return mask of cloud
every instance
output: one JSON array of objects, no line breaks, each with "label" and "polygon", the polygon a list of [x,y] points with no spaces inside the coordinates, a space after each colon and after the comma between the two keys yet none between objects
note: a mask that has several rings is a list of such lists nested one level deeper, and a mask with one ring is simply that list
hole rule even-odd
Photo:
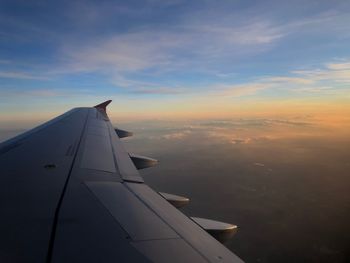
[{"label": "cloud", "polygon": [[214,120],[203,122],[202,127],[194,131],[196,134],[200,132],[211,139],[207,141],[214,141],[218,143],[229,144],[240,146],[249,145],[264,142],[271,142],[278,139],[292,137],[297,135],[309,135],[314,131],[316,127],[321,129],[320,123],[312,117],[307,116],[295,116],[297,117],[292,117],[280,119],[260,118],[235,118],[224,120]]},{"label": "cloud", "polygon": [[287,34],[282,32],[281,32],[280,28],[267,21],[254,21],[253,22],[237,26],[218,24],[220,25],[204,25],[192,27],[193,31],[201,35],[207,35],[211,37],[213,42],[211,42],[220,45],[215,41],[238,46],[242,46],[246,45],[251,46],[258,45],[262,45],[271,43],[281,38]]},{"label": "cloud", "polygon": [[21,79],[26,79],[43,80],[48,79],[48,77],[46,76],[40,76],[32,74],[26,72],[8,71],[0,71],[0,78],[4,78]]},{"label": "cloud", "polygon": [[193,132],[190,130],[183,130],[185,131],[176,132],[163,135],[162,138],[169,140],[178,140],[183,139],[191,134]]},{"label": "cloud", "polygon": [[253,95],[261,91],[272,87],[271,83],[257,83],[251,83],[237,85],[227,86],[221,86],[222,89],[225,89],[219,94],[222,96],[239,97]]},{"label": "cloud", "polygon": [[[228,25],[208,23],[201,24],[189,23],[170,26],[166,29],[143,27],[131,32],[121,32],[110,35],[94,38],[84,42],[76,41],[67,41],[60,50],[61,64],[50,73],[58,75],[89,73],[98,74],[117,87],[122,87],[134,94],[181,94],[192,89],[183,85],[177,85],[172,82],[167,81],[163,84],[156,80],[168,75],[187,72],[187,73],[205,71],[209,68],[224,60],[228,63],[233,57],[241,57],[262,52],[276,41],[284,36],[277,27],[266,21],[257,21]],[[146,75],[150,79],[154,79],[153,84],[144,80]],[[238,93],[246,93],[245,90]],[[182,82],[181,78],[178,82]]]},{"label": "cloud", "polygon": [[350,70],[350,62],[345,62],[343,63],[331,63],[327,64],[327,67],[332,70]]},{"label": "cloud", "polygon": [[209,127],[216,130],[231,130],[239,131],[243,128],[249,128],[254,127],[258,129],[260,128],[264,128],[282,126],[292,126],[299,127],[304,126],[304,127],[313,125],[311,124],[313,123],[306,121],[283,119],[277,119],[257,118],[252,119],[244,119],[222,120],[213,120],[202,123],[200,123],[200,126]]},{"label": "cloud", "polygon": [[[180,70],[209,69],[214,63],[208,63],[228,61],[237,58],[243,58],[269,50],[282,39],[294,34],[309,33],[322,28],[334,28],[348,18],[339,12],[328,12],[305,18],[284,22],[279,21],[271,16],[251,16],[247,19],[244,15],[233,15],[224,10],[214,9],[215,16],[206,12],[186,13],[178,19],[177,23],[168,23],[166,27],[150,25],[139,26],[122,32],[117,31],[112,34],[100,35],[83,42],[78,40],[67,42],[61,50],[61,54],[64,64],[61,70],[68,70],[78,72],[102,72],[107,75],[120,74],[127,72],[138,72],[146,70],[153,70],[157,72],[163,72]],[[97,12],[92,7],[95,24],[99,19],[104,21],[105,17],[104,12]],[[117,7],[112,5],[109,9],[113,10]],[[108,8],[104,5],[104,10]]]},{"label": "cloud", "polygon": [[290,120],[282,119],[284,120],[276,119],[269,119],[265,121],[270,124],[272,125],[280,125],[297,126],[311,126],[312,124],[311,122],[303,121],[297,120],[299,121]]},{"label": "cloud", "polygon": [[40,98],[61,97],[70,97],[76,95],[80,95],[85,92],[82,90],[72,90],[50,89],[51,88],[43,89],[31,89],[23,90],[16,88],[3,88],[1,89],[0,90],[0,96],[3,98],[14,98],[12,97],[19,98]]},{"label": "cloud", "polygon": [[207,131],[207,136],[213,139],[215,139],[222,143],[227,143],[236,145],[237,144],[246,144],[250,143],[255,140],[257,140],[250,137],[250,135],[246,134],[233,134],[231,129],[226,128],[222,130],[211,130]]},{"label": "cloud", "polygon": [[48,89],[40,89],[36,90],[32,90],[25,93],[30,96],[49,97],[54,97],[59,96],[65,94],[61,91]]},{"label": "cloud", "polygon": [[306,70],[298,70],[291,72],[303,77],[303,78],[307,80],[320,81],[329,81],[341,83],[350,83],[350,62],[344,62],[346,63],[340,62],[342,63],[329,63],[323,68],[314,69]]},{"label": "cloud", "polygon": [[11,62],[11,60],[1,59],[0,60],[0,64],[10,64]]},{"label": "cloud", "polygon": [[229,142],[232,144],[246,144],[252,141],[251,140],[250,138],[245,138],[243,139],[231,139]]},{"label": "cloud", "polygon": [[277,83],[291,83],[301,85],[306,85],[313,84],[315,81],[312,79],[308,79],[300,77],[295,76],[295,77],[278,76],[276,77],[270,77],[264,78],[265,83],[266,82]]},{"label": "cloud", "polygon": [[[334,63],[325,63],[321,68],[302,70],[294,70],[290,72],[288,76],[263,76],[252,82],[249,82],[237,85],[223,85],[221,84],[217,86],[219,92],[215,92],[222,96],[238,97],[255,95],[260,92],[270,89],[283,91],[322,94],[334,94],[345,91],[350,89],[349,82],[350,84],[350,62],[346,62]],[[339,89],[339,85],[344,85],[343,89]]]},{"label": "cloud", "polygon": [[103,72],[108,75],[121,74],[128,72],[138,72],[151,69],[157,72],[164,72],[182,69],[194,69],[194,65],[203,67],[203,62],[212,59],[227,59],[231,57],[246,55],[250,53],[256,53],[262,47],[266,47],[284,36],[280,29],[269,22],[262,20],[229,25],[225,24],[202,23],[200,24],[192,23],[184,25],[169,26],[166,30],[162,29],[142,28],[132,32],[120,33],[95,39],[82,43],[67,43],[61,50],[64,63],[61,71],[86,72]]},{"label": "cloud", "polygon": [[170,50],[183,44],[184,39],[179,38],[172,34],[166,33],[147,31],[139,31],[141,32],[121,34],[115,36],[104,38],[100,40],[93,40],[88,44],[82,44],[80,43],[76,46],[66,46],[62,51],[63,56],[67,62],[64,66],[71,70],[79,72],[91,72],[95,71],[99,72],[103,72],[110,75],[126,72],[135,72],[140,71],[154,67],[164,67],[172,61],[172,58]]},{"label": "cloud", "polygon": [[[30,72],[10,71],[0,72],[0,78],[27,79],[65,78],[85,73],[94,74],[98,80],[124,89],[127,94],[178,94],[202,92],[206,95],[217,93],[222,96],[237,97],[252,96],[272,89],[307,92],[317,94],[330,94],[334,83],[349,83],[349,62],[331,63],[321,69],[304,69],[288,73],[284,75],[255,77],[253,81],[242,82],[242,76],[238,73],[247,69],[247,62],[260,63],[259,59],[268,60],[260,54],[282,47],[273,54],[275,60],[279,53],[285,50],[295,50],[289,46],[295,38],[308,37],[307,41],[311,43],[320,36],[335,39],[348,37],[348,15],[341,11],[315,12],[313,16],[288,13],[282,18],[277,9],[285,10],[285,3],[270,12],[261,12],[259,4],[236,10],[232,7],[242,7],[233,3],[216,3],[205,1],[199,9],[196,3],[187,7],[182,6],[180,13],[176,6],[187,1],[170,0],[166,1],[151,0],[144,3],[106,3],[83,2],[71,3],[64,6],[64,16],[43,22],[34,15],[27,19],[11,16],[0,19],[7,27],[6,32],[29,41],[34,48],[32,53],[40,57],[39,47],[45,46],[43,55],[49,58],[41,65],[42,76]],[[50,10],[58,9],[48,5],[40,5],[42,9],[35,9],[39,13],[48,12],[46,17],[56,17],[57,13]],[[240,78],[240,83],[233,80],[235,74]],[[256,75],[256,66],[248,76]],[[51,27],[60,20],[58,28]],[[7,64],[6,60],[0,60],[0,64]],[[263,65],[271,66],[265,60]],[[179,79],[176,84],[173,79]],[[50,59],[53,54],[54,62]],[[305,8],[310,6],[305,3]],[[15,38],[10,39],[15,42]]]},{"label": "cloud", "polygon": [[177,94],[181,94],[185,92],[185,90],[181,88],[167,87],[143,87],[139,88],[136,88],[132,89],[129,91],[130,93],[139,94],[160,94],[165,95],[167,94],[172,95]]},{"label": "cloud", "polygon": [[124,76],[120,74],[114,74],[110,82],[114,84],[115,86],[123,88],[129,93],[134,94],[145,94],[143,95],[152,94],[168,95],[175,94],[181,94],[189,91],[187,89],[183,87],[173,86],[168,86],[160,85],[159,83],[155,82],[140,81],[138,80],[129,79]]}]

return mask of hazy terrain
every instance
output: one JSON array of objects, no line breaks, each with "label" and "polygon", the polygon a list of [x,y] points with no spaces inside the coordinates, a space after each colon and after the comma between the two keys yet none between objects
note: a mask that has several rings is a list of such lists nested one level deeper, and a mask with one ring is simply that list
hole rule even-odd
[{"label": "hazy terrain", "polygon": [[191,198],[191,204],[183,210],[186,214],[221,220],[237,224],[239,228],[238,234],[227,246],[248,262],[344,262],[349,259],[350,239],[350,138],[337,129],[320,126],[313,123],[264,119],[238,119],[232,120],[198,121],[189,123],[163,122],[125,124],[121,127],[131,129],[136,133],[134,138],[127,140],[126,145],[130,151],[151,156],[159,159],[161,165],[143,172],[146,182],[153,186],[156,190],[185,195]]},{"label": "hazy terrain", "polygon": [[[350,239],[350,141],[346,128],[318,124],[312,121],[298,121],[271,119],[232,119],[228,120],[217,120],[174,122],[157,121],[120,123],[119,127],[131,130],[135,133],[135,137],[124,140],[128,151],[153,157],[161,161],[159,166],[142,172],[147,183],[157,190],[191,197],[191,204],[183,210],[186,214],[230,222],[239,225],[239,233],[226,245],[247,262],[344,262],[349,259]],[[23,130],[1,130],[0,141],[22,131]]]}]

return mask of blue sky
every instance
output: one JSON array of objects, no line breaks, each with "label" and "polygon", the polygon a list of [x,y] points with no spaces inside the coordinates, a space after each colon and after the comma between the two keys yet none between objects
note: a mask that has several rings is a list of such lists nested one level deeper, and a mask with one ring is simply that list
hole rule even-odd
[{"label": "blue sky", "polygon": [[204,106],[210,98],[215,98],[213,104],[229,104],[238,101],[264,101],[309,98],[349,97],[350,69],[350,1],[215,1],[149,0],[145,1],[0,1],[0,108],[2,114],[38,111],[44,106],[48,110],[56,112],[74,106],[89,105],[104,99],[113,98],[126,112],[143,112],[149,110],[166,110],[168,106],[176,108],[181,104],[188,105],[194,100]]}]

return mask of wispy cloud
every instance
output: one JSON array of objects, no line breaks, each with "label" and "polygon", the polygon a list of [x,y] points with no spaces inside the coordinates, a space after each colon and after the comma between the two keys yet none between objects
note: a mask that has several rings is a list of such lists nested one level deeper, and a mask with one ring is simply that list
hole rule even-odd
[{"label": "wispy cloud", "polygon": [[[319,39],[337,39],[348,40],[350,23],[348,13],[341,10],[336,3],[325,11],[319,5],[319,10],[312,13],[301,14],[285,9],[286,4],[280,5],[274,1],[246,6],[232,1],[195,3],[187,6],[186,1],[176,0],[163,1],[152,0],[139,3],[120,3],[106,2],[97,4],[93,1],[68,3],[63,8],[66,12],[61,17],[55,10],[56,5],[36,5],[38,13],[46,10],[48,14],[44,23],[34,15],[28,14],[28,20],[15,14],[4,14],[0,20],[6,25],[0,32],[11,36],[9,43],[15,43],[27,52],[16,60],[15,53],[0,58],[0,64],[3,69],[11,56],[11,69],[0,71],[0,78],[44,80],[53,78],[57,82],[68,79],[82,80],[86,75],[97,81],[92,86],[96,89],[97,85],[104,84],[115,86],[122,92],[132,94],[183,94],[188,93],[210,95],[214,93],[231,97],[253,96],[272,89],[330,94],[336,84],[349,83],[349,62],[329,63],[325,67],[297,70],[281,74],[274,73],[286,53],[290,52],[289,56],[293,56],[297,49],[303,50],[304,46],[310,47],[316,43],[317,47],[329,44]],[[306,10],[310,7],[310,3],[303,3],[302,7]],[[271,75],[260,75],[269,70]],[[293,48],[295,42],[299,44],[298,48]],[[267,7],[277,7],[269,11]],[[44,59],[37,59],[41,54]],[[32,61],[39,62],[38,66]],[[248,81],[242,80],[247,76]]]},{"label": "wispy cloud", "polygon": [[273,87],[274,86],[270,83],[261,83],[255,82],[257,83],[252,82],[254,83],[249,83],[237,85],[225,85],[219,87],[224,91],[217,93],[222,96],[239,97],[253,95],[263,90]]},{"label": "wispy cloud", "polygon": [[11,63],[11,60],[4,59],[0,59],[0,64],[7,64]]},{"label": "wispy cloud", "polygon": [[339,63],[331,63],[327,64],[327,67],[332,70],[350,70],[350,62],[341,62]]},{"label": "wispy cloud", "polygon": [[[217,94],[225,96],[238,97],[253,95],[268,89],[274,89],[295,92],[307,92],[317,94],[329,94],[342,92],[345,90],[349,91],[350,89],[349,82],[350,84],[350,63],[346,61],[338,63],[335,62],[326,64],[319,68],[314,69],[296,70],[292,71],[286,76],[263,76],[252,82],[236,85],[220,85],[218,86],[221,91]],[[343,85],[342,89],[339,89],[339,85]]]},{"label": "wispy cloud", "polygon": [[[220,18],[210,23],[199,13],[192,19],[188,17],[177,25],[168,26],[165,31],[162,27],[151,28],[147,26],[138,28],[133,30],[95,38],[83,43],[78,41],[66,43],[61,50],[62,64],[58,72],[70,74],[84,72],[101,74],[118,87],[124,87],[132,93],[147,94],[179,94],[191,89],[177,87],[171,83],[161,84],[156,80],[152,83],[138,80],[145,73],[156,78],[175,72],[208,72],[219,64],[231,63],[236,60],[240,61],[272,49],[286,38],[294,34],[305,34],[316,31],[323,26],[335,25],[346,18],[337,12],[329,12],[302,19],[282,23],[260,16],[244,20],[239,16]],[[264,76],[253,82],[241,84],[229,83],[217,83],[205,86],[210,90],[212,86],[225,91],[222,94],[236,97],[256,94],[264,90],[283,86],[288,89],[295,89],[298,85],[311,92],[311,87],[319,89],[320,81],[328,79],[340,82],[348,82],[348,68],[346,63],[334,63],[319,71],[313,70],[300,70],[291,72],[286,76]],[[220,69],[216,74],[221,74]]]},{"label": "wispy cloud", "polygon": [[320,81],[329,81],[341,83],[350,83],[350,62],[342,62],[338,63],[332,63],[326,64],[326,67],[324,68],[305,70],[301,70],[293,71],[293,74],[294,73],[301,76],[305,79],[307,80]]},{"label": "wispy cloud", "polygon": [[87,46],[67,47],[63,52],[68,61],[68,70],[92,72],[93,71],[111,73],[122,71],[136,71],[151,67],[162,62],[164,56],[156,49],[162,47],[162,45],[167,45],[167,43],[163,43],[156,46],[151,43],[143,37],[143,34],[129,34],[123,36],[113,37],[109,39],[105,39],[99,43],[99,41]]},{"label": "wispy cloud", "polygon": [[148,95],[157,94],[164,95],[179,94],[188,93],[188,89],[184,87],[174,85],[172,86],[165,86],[154,81],[150,82],[151,81],[143,81],[131,79],[128,78],[122,74],[117,73],[112,76],[110,81],[115,86],[123,88],[127,93],[133,94]]},{"label": "wispy cloud", "polygon": [[175,70],[181,67],[190,67],[208,58],[217,57],[223,58],[240,54],[243,52],[248,53],[250,48],[255,53],[254,47],[267,45],[284,36],[278,29],[268,23],[262,21],[240,26],[205,25],[197,26],[182,26],[174,27],[169,31],[141,30],[137,32],[121,34],[94,41],[93,40],[86,44],[79,43],[76,47],[70,45],[65,47],[62,51],[63,56],[68,63],[68,70],[79,71],[100,71],[108,73],[123,72],[132,72],[155,68],[155,66],[157,71],[162,70],[166,71],[170,69]]},{"label": "wispy cloud", "polygon": [[[160,29],[141,28],[133,32],[120,33],[91,40],[87,42],[67,42],[60,51],[61,63],[56,69],[50,71],[54,74],[67,74],[92,73],[100,74],[110,82],[118,87],[124,87],[132,93],[147,94],[178,94],[187,89],[182,86],[181,88],[168,81],[163,85],[156,79],[178,72],[184,73],[205,72],[218,63],[232,59],[262,52],[284,36],[280,29],[269,22],[261,20],[257,21],[228,25],[206,23],[201,25],[191,24],[172,26],[166,30]],[[142,74],[153,76],[154,82],[150,83],[144,80]]]},{"label": "wispy cloud", "polygon": [[48,77],[46,76],[40,76],[33,74],[25,72],[11,71],[0,71],[0,78],[4,78],[19,79],[26,79],[43,80],[48,79]]},{"label": "wispy cloud", "polygon": [[139,88],[132,88],[134,89],[130,90],[130,93],[141,94],[164,94],[162,95],[169,94],[182,94],[186,92],[186,90],[182,88],[166,87],[143,87]]},{"label": "wispy cloud", "polygon": [[207,14],[202,14],[198,12],[193,19],[187,14],[186,18],[175,25],[167,26],[166,31],[161,27],[155,27],[144,26],[133,30],[95,38],[82,42],[78,41],[65,43],[61,53],[65,63],[64,67],[69,70],[78,71],[96,71],[108,73],[125,72],[135,72],[153,68],[158,71],[175,70],[179,68],[190,68],[194,65],[198,66],[209,60],[216,59],[225,60],[260,53],[272,48],[277,42],[290,35],[318,31],[322,28],[331,26],[334,27],[347,18],[337,12],[327,12],[310,17],[282,23],[272,19],[261,16],[246,19],[242,16],[229,16],[224,12],[221,17],[216,13],[216,20],[208,22]]},{"label": "wispy cloud", "polygon": [[1,98],[46,98],[67,97],[75,96],[76,95],[87,94],[87,92],[83,90],[66,90],[50,88],[40,89],[30,89],[22,90],[18,88],[1,88],[0,90],[0,94]]}]

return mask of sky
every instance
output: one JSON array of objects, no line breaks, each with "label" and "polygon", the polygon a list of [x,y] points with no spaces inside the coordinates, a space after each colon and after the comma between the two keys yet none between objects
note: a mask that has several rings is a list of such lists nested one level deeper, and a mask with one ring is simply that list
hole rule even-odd
[{"label": "sky", "polygon": [[157,0],[137,1],[8,1],[0,0],[0,126],[10,126],[19,123],[38,123],[76,106],[91,106],[109,98],[114,101],[110,108],[110,117],[117,120],[157,118],[200,118],[242,116],[315,114],[325,116],[346,116],[350,111],[350,1],[274,1],[208,1]]}]

